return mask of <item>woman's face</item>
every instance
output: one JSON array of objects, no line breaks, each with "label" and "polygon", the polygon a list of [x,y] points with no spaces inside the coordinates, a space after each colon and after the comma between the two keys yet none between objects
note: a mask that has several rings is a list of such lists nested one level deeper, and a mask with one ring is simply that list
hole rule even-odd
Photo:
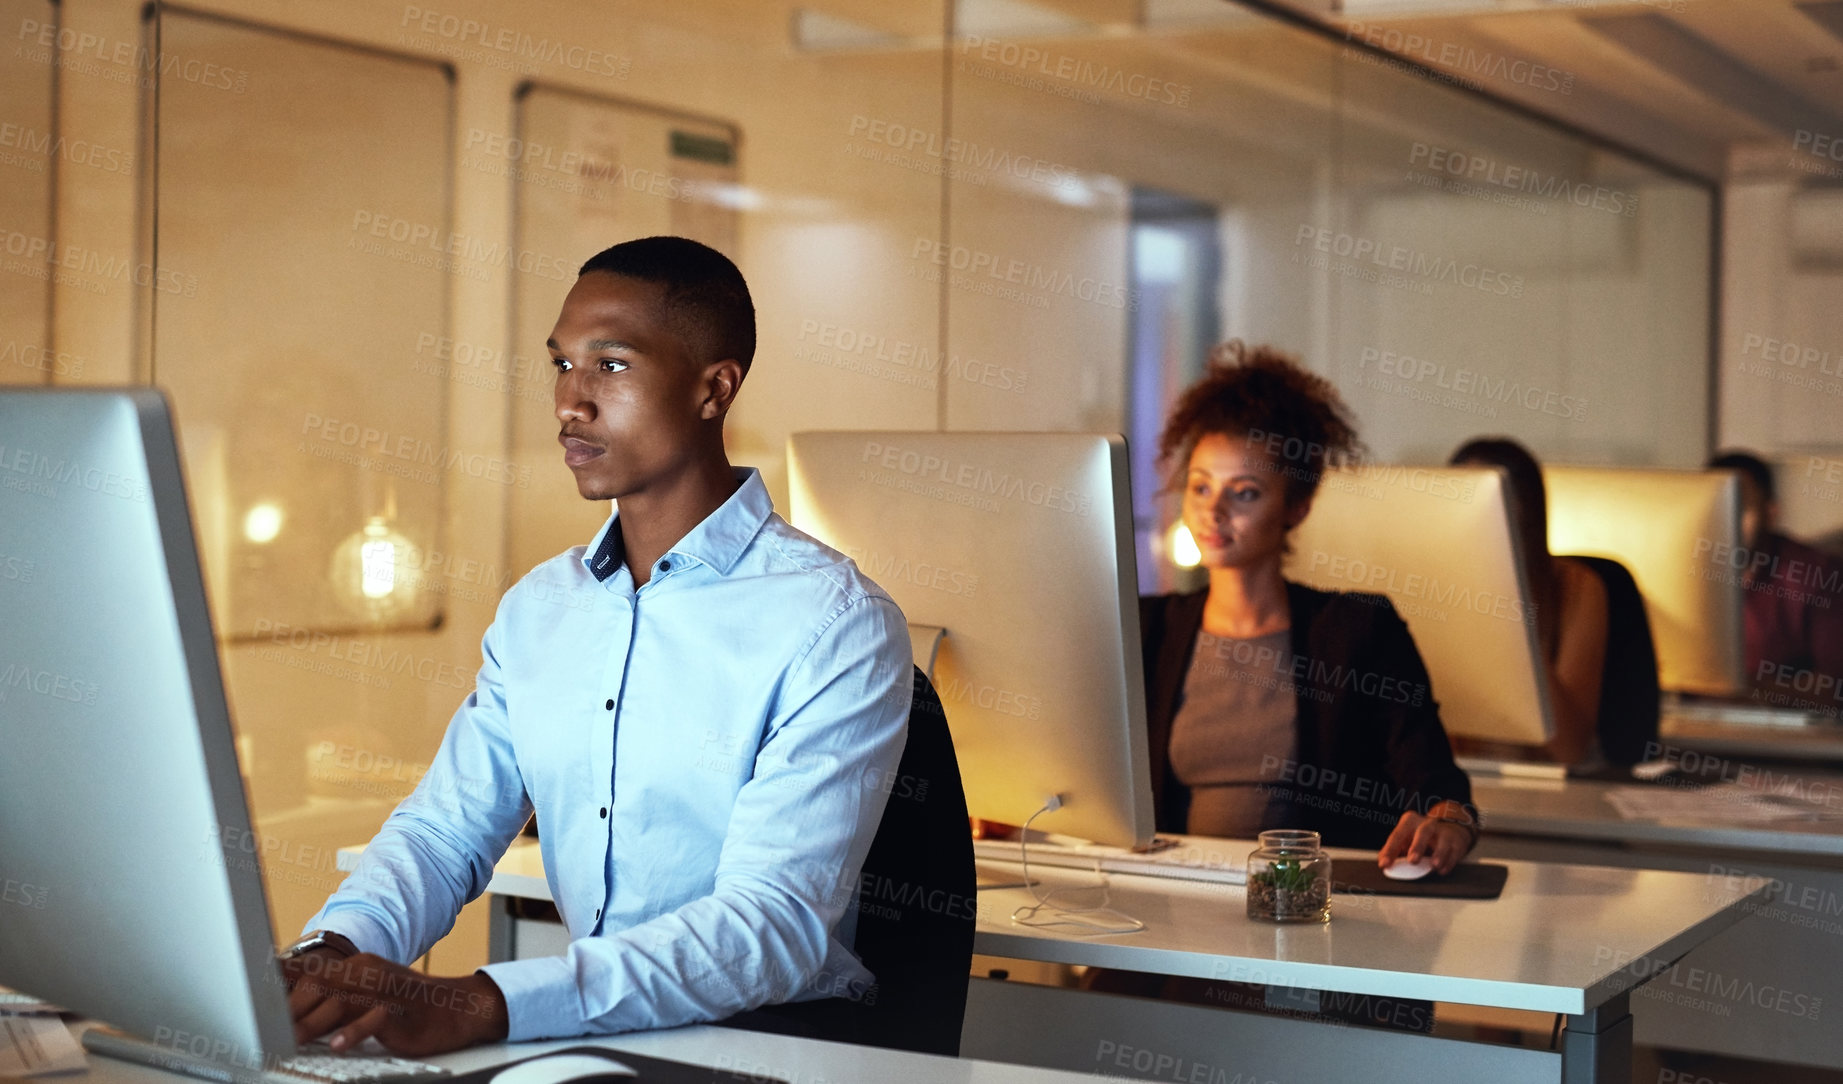
[{"label": "woman's face", "polygon": [[1247,437],[1210,433],[1200,439],[1189,456],[1181,517],[1201,552],[1201,564],[1208,568],[1249,568],[1277,558],[1283,553],[1287,532],[1303,519],[1308,506],[1288,510],[1283,463]]}]

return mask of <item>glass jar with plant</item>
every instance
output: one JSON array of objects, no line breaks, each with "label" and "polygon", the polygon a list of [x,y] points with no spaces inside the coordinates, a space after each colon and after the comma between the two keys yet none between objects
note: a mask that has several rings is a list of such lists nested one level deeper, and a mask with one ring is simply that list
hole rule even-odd
[{"label": "glass jar with plant", "polygon": [[1280,922],[1326,922],[1329,918],[1331,858],[1321,849],[1319,833],[1305,830],[1269,830],[1259,834],[1260,847],[1248,857],[1246,883],[1247,911],[1249,918]]}]

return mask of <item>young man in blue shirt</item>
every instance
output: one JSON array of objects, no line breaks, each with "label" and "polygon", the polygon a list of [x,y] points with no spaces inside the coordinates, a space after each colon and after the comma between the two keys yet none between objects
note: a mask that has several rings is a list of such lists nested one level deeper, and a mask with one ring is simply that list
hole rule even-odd
[{"label": "young man in blue shirt", "polygon": [[[337,1050],[372,1036],[397,1053],[424,1055],[489,1041],[614,1032],[720,1019],[761,1006],[865,990],[873,978],[852,954],[855,886],[887,797],[861,781],[887,777],[901,759],[912,685],[907,630],[896,604],[846,558],[793,529],[775,513],[757,471],[728,464],[721,429],[755,351],[754,313],[742,275],[722,254],[684,238],[655,237],[614,246],[585,263],[549,339],[563,457],[585,499],[617,501],[617,511],[591,541],[539,566],[506,594],[484,639],[476,690],[459,708],[425,779],[393,813],[285,965],[298,1040],[327,1036]],[[431,977],[406,967],[446,933],[535,808],[549,885],[572,940],[565,956],[492,964],[464,978]]]}]

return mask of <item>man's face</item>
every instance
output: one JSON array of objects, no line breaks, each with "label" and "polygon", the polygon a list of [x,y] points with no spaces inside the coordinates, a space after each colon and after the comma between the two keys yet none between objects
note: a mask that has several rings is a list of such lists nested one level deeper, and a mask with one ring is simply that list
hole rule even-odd
[{"label": "man's face", "polygon": [[662,286],[618,275],[594,272],[581,276],[567,296],[547,346],[557,371],[554,400],[565,461],[575,476],[580,494],[588,500],[621,499],[675,473],[695,459],[704,430],[704,368],[692,356],[687,343],[663,318]]}]

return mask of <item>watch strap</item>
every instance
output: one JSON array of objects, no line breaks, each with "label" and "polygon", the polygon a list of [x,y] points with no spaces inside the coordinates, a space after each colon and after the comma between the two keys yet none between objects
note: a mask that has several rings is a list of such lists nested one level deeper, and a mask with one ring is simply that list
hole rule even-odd
[{"label": "watch strap", "polygon": [[280,959],[292,959],[321,947],[331,947],[346,955],[346,950],[337,942],[332,939],[338,936],[340,941],[350,942],[331,931],[322,928],[308,933],[278,953]]}]

